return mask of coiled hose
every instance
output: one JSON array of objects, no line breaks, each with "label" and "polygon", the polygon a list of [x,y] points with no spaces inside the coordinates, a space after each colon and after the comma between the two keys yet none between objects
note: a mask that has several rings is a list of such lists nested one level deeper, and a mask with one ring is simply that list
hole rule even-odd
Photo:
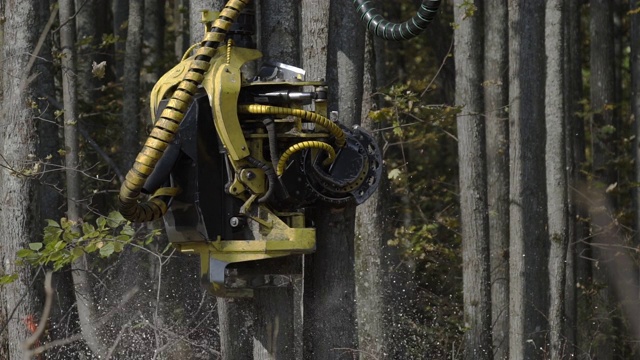
[{"label": "coiled hose", "polygon": [[394,23],[386,20],[379,10],[375,8],[370,0],[352,0],[355,6],[357,11],[361,16],[361,20],[366,24],[367,29],[376,35],[385,39],[397,41],[410,39],[420,34],[431,22],[434,18],[442,0],[423,0],[423,1],[415,16],[408,20],[402,23]]},{"label": "coiled hose", "polygon": [[206,33],[202,42],[190,67],[161,114],[143,148],[139,153],[132,168],[127,174],[119,192],[119,210],[125,219],[136,222],[152,221],[161,217],[167,210],[167,205],[160,195],[173,194],[166,188],[161,188],[147,201],[139,201],[140,192],[147,178],[153,171],[158,161],[163,155],[165,150],[174,139],[180,125],[206,72],[210,69],[212,59],[220,43],[224,41],[227,32],[244,7],[248,4],[251,0],[229,0],[215,21],[210,31]]}]

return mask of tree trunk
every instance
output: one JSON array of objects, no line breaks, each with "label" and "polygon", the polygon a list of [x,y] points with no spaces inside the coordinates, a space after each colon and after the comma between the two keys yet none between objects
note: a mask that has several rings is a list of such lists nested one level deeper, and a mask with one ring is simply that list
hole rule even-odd
[{"label": "tree trunk", "polygon": [[[355,251],[356,296],[358,331],[358,341],[361,359],[372,358],[382,359],[389,355],[389,345],[391,333],[386,325],[391,317],[385,301],[390,294],[389,287],[387,261],[391,255],[387,250],[386,241],[389,237],[389,227],[386,221],[388,200],[385,191],[378,190],[367,201],[356,208]],[[361,119],[361,125],[368,130],[372,130],[379,125],[370,119],[368,115],[375,107],[374,96],[376,80],[374,46],[374,39],[371,33],[366,34],[363,80],[363,101]],[[385,189],[387,185],[384,174],[378,187]],[[378,141],[383,140],[378,136]]]},{"label": "tree trunk", "polygon": [[[204,36],[204,26],[201,21],[201,11],[204,10],[216,11],[217,12],[222,10],[226,2],[225,0],[190,0],[189,5],[189,22],[190,36],[189,34],[190,44],[195,44],[201,42]],[[249,5],[252,6],[251,4],[257,0],[253,0]]]},{"label": "tree trunk", "polygon": [[507,109],[508,105],[508,27],[507,0],[492,0],[485,3],[484,82],[486,137],[487,177],[487,200],[489,219],[491,278],[492,337],[494,360],[508,359],[509,331],[509,175],[509,126]]},{"label": "tree trunk", "polygon": [[[489,234],[487,204],[487,184],[485,156],[485,136],[482,89],[483,77],[483,66],[482,17],[478,15],[466,16],[466,8],[461,0],[454,2],[454,16],[458,26],[455,33],[456,105],[462,107],[462,112],[457,119],[457,128],[459,163],[460,201],[462,242],[464,307],[464,319],[466,330],[464,337],[464,359],[488,359],[492,358],[491,327],[491,299]],[[475,6],[482,5],[475,1]]]},{"label": "tree trunk", "polygon": [[[634,118],[635,130],[634,150],[635,168],[635,181],[640,184],[640,126],[638,125],[640,122],[640,14],[636,13],[635,15],[631,15],[630,31],[631,37],[631,54],[630,58],[631,76],[631,112]],[[635,204],[635,229],[640,229],[640,187],[636,187],[634,192]],[[640,0],[630,0],[630,10],[636,10],[640,8]],[[634,242],[636,245],[640,244],[640,233],[636,233]]]},{"label": "tree trunk", "polygon": [[568,240],[567,235],[568,210],[567,205],[567,180],[566,163],[564,93],[564,73],[563,69],[564,57],[564,5],[559,2],[547,2],[546,7],[545,24],[546,79],[545,96],[546,143],[546,164],[548,231],[549,235],[549,288],[550,292],[549,315],[549,325],[550,359],[561,359],[565,357],[565,335],[564,312],[566,271],[565,266]]},{"label": "tree trunk", "polygon": [[[254,291],[256,315],[254,351],[254,359],[258,360],[281,359],[295,359],[294,318],[294,295],[301,296],[299,292],[294,293],[293,280],[289,286],[262,289]],[[260,34],[259,39],[260,49],[263,53],[263,61],[274,61],[296,66],[300,66],[300,55],[298,37],[300,31],[298,20],[299,12],[298,1],[290,0],[264,0],[257,3],[258,7]],[[303,260],[297,255],[296,258],[282,259],[282,266],[287,267],[289,262],[299,262]]]},{"label": "tree trunk", "polygon": [[3,135],[0,139],[0,165],[0,230],[0,257],[3,275],[14,274],[18,275],[16,281],[3,287],[0,294],[2,298],[2,319],[8,322],[1,332],[6,335],[7,348],[0,351],[9,359],[20,359],[22,355],[21,343],[30,335],[24,322],[26,316],[34,316],[38,309],[32,284],[31,268],[16,265],[16,252],[25,247],[37,237],[38,231],[35,219],[38,215],[37,202],[34,197],[36,186],[31,177],[39,173],[32,156],[37,150],[36,114],[30,105],[31,101],[35,101],[34,82],[29,76],[33,74],[28,65],[40,32],[36,19],[36,1],[9,1],[0,6],[4,10],[3,15],[4,39],[12,39],[3,43],[2,54],[2,111],[0,115],[0,128],[4,129]]},{"label": "tree trunk", "polygon": [[585,278],[578,273],[579,264],[585,264],[586,260],[579,256],[585,249],[585,244],[582,240],[585,236],[585,226],[578,218],[586,218],[587,215],[581,213],[576,201],[577,196],[574,190],[578,183],[582,181],[578,168],[584,161],[584,123],[582,117],[577,115],[581,108],[579,101],[582,97],[582,66],[580,52],[581,43],[580,18],[580,0],[571,0],[565,3],[566,8],[565,13],[565,47],[564,51],[565,65],[565,112],[567,168],[567,188],[569,209],[568,236],[569,241],[566,260],[566,288],[565,311],[566,357],[575,356],[579,347],[577,343],[578,315],[578,298],[577,283],[585,284]]},{"label": "tree trunk", "polygon": [[547,347],[548,329],[548,240],[546,228],[546,215],[544,139],[544,96],[530,96],[544,93],[544,43],[544,2],[523,0],[509,1],[509,73],[510,85],[509,90],[510,150],[510,247],[509,278],[510,302],[510,332],[509,341],[510,359],[527,359],[540,357]]},{"label": "tree trunk", "polygon": [[130,168],[140,147],[139,143],[140,113],[140,72],[142,64],[142,49],[143,29],[144,7],[144,0],[133,0],[129,2],[129,15],[127,31],[126,51],[125,55],[124,66],[123,92],[124,92],[121,123],[122,135],[121,143],[122,163],[121,168],[126,169]]},{"label": "tree trunk", "polygon": [[[67,218],[77,226],[82,219],[80,203],[81,197],[79,162],[77,99],[76,61],[75,44],[75,24],[73,20],[74,10],[73,0],[61,0],[59,9],[60,23],[64,24],[60,30],[60,41],[64,56],[62,58],[62,88],[64,108],[64,132],[66,187],[67,191]],[[88,346],[97,357],[104,357],[107,353],[106,348],[94,325],[94,320],[97,319],[91,285],[89,280],[86,255],[72,263],[73,270],[72,274],[74,286],[76,291],[76,302],[82,335]]]},{"label": "tree trunk", "polygon": [[[304,313],[305,359],[335,359],[352,358],[357,345],[354,270],[354,226],[355,208],[350,205],[341,208],[330,206],[319,206],[315,215],[317,234],[317,252],[305,259],[305,294]],[[311,4],[303,1],[303,20],[307,15],[311,18],[309,23],[303,22],[303,34],[321,34],[317,41],[310,44],[304,44],[303,62],[309,71],[308,79],[313,80],[323,77],[326,68],[326,78],[329,85],[329,111],[337,111],[341,122],[348,126],[352,125],[360,119],[362,95],[362,78],[364,54],[364,30],[354,14],[351,2],[335,0],[324,4]],[[327,13],[326,5],[329,5],[328,44],[322,43],[327,25],[325,19],[318,17]],[[315,58],[306,58],[313,52],[317,54]],[[324,24],[325,29],[319,30],[316,26]]]},{"label": "tree trunk", "polygon": [[144,42],[146,50],[144,54],[144,66],[147,70],[144,82],[144,88],[145,92],[150,91],[164,71],[162,62],[164,53],[165,33],[166,22],[164,18],[165,0],[145,0],[144,5]]},{"label": "tree trunk", "polygon": [[[591,108],[593,112],[591,123],[591,132],[593,160],[593,175],[595,180],[605,187],[615,182],[614,170],[611,162],[614,152],[612,141],[615,137],[614,116],[613,109],[606,105],[613,105],[615,101],[615,57],[613,33],[613,2],[609,0],[592,0],[590,14],[590,34],[591,38],[590,59],[591,73],[590,86]],[[593,279],[600,288],[598,303],[594,304],[598,318],[594,334],[599,340],[594,349],[593,355],[602,360],[613,359],[613,321],[610,314],[612,302],[604,271],[602,267],[605,253],[597,247],[592,247],[593,255],[600,262],[592,262]]]}]

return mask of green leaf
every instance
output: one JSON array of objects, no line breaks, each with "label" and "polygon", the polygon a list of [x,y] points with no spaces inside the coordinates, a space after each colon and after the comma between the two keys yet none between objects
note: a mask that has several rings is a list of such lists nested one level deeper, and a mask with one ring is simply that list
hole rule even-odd
[{"label": "green leaf", "polygon": [[135,232],[135,231],[131,226],[127,225],[125,226],[124,226],[120,233],[121,234],[123,235],[134,236]]},{"label": "green leaf", "polygon": [[47,227],[51,227],[60,228],[60,225],[56,221],[49,219],[44,220],[47,222]]},{"label": "green leaf", "polygon": [[115,250],[114,243],[111,242],[106,244],[100,248],[100,255],[103,257],[107,257],[111,255]]},{"label": "green leaf", "polygon": [[95,227],[89,223],[84,222],[82,225],[83,234],[86,236],[91,234],[95,231]]},{"label": "green leaf", "polygon": [[104,230],[107,224],[107,220],[106,218],[101,216],[96,220],[96,224],[97,224],[100,230]]},{"label": "green leaf", "polygon": [[119,212],[115,211],[109,213],[107,220],[108,226],[112,228],[115,228],[121,225],[126,222],[126,220]]},{"label": "green leaf", "polygon": [[9,275],[6,275],[0,276],[0,285],[5,285],[13,282],[18,279],[18,274],[13,274]]},{"label": "green leaf", "polygon": [[37,242],[35,243],[31,243],[29,244],[29,248],[32,250],[37,251],[43,248],[43,244],[41,242]]},{"label": "green leaf", "polygon": [[25,258],[35,253],[33,252],[35,251],[28,249],[21,249],[17,251],[16,255],[21,258]]}]

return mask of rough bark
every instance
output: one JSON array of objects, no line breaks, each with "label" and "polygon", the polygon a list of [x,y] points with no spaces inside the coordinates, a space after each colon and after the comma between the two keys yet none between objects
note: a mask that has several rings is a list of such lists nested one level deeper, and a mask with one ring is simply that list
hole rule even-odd
[{"label": "rough bark", "polygon": [[[457,120],[457,128],[459,163],[460,211],[462,240],[464,310],[464,319],[466,331],[464,337],[464,359],[488,359],[492,358],[491,327],[491,304],[489,234],[487,204],[487,185],[485,155],[485,130],[484,126],[482,86],[483,78],[483,51],[482,30],[483,20],[480,15],[467,16],[463,1],[455,1],[454,6],[454,16],[458,26],[454,34],[455,42],[454,56],[456,71],[456,105],[461,107],[462,111]],[[480,6],[480,2],[475,2],[475,6]]]},{"label": "rough bark", "polygon": [[121,148],[122,161],[121,168],[126,169],[130,168],[140,147],[139,142],[140,114],[140,72],[142,64],[142,49],[143,29],[144,7],[144,0],[133,0],[129,2],[129,15],[127,31],[126,50],[124,61],[123,95],[123,100],[121,126],[122,131]]},{"label": "rough bark", "polygon": [[300,12],[299,7],[300,0],[262,0],[258,2],[260,9],[260,19],[259,23],[260,29],[260,47],[264,53],[264,60],[269,61],[285,62],[294,66],[300,66],[299,27],[299,16]]},{"label": "rough bark", "polygon": [[550,359],[563,359],[565,352],[564,309],[566,272],[565,265],[568,241],[567,234],[568,211],[567,204],[567,180],[566,163],[564,93],[564,73],[563,69],[564,53],[564,5],[559,2],[547,2],[546,7],[545,24],[546,79],[545,94],[546,146],[546,165],[548,230],[550,243],[549,254],[549,286],[550,290],[549,321]]},{"label": "rough bark", "polygon": [[[354,221],[355,209],[352,205],[341,208],[319,206],[315,217],[317,232],[317,252],[309,257],[309,261],[305,260],[305,296],[304,311],[305,325],[304,333],[306,345],[304,359],[333,359],[352,358],[357,345],[354,270]],[[304,20],[302,33],[318,34],[319,30],[316,26],[324,24],[324,31],[320,31],[320,41],[325,39],[324,33],[327,29],[326,19],[317,17],[327,13],[326,6],[329,5],[328,43],[303,44],[303,62],[309,71],[308,79],[322,78],[326,65],[326,79],[331,86],[329,90],[329,111],[338,111],[340,121],[348,126],[360,121],[362,94],[362,78],[364,54],[364,31],[354,14],[351,2],[335,1],[323,4],[303,2],[303,18],[310,15],[311,21],[307,24]],[[316,58],[307,58],[310,52],[316,52]]]},{"label": "rough bark", "polygon": [[[225,0],[190,0],[189,9],[189,19],[190,43],[194,44],[202,41],[204,34],[204,27],[201,21],[201,10],[221,11],[226,2]],[[252,3],[256,1],[257,0],[253,0]]]},{"label": "rough bark", "polygon": [[146,69],[144,81],[144,88],[147,93],[163,73],[164,69],[162,63],[164,51],[164,37],[166,22],[164,18],[164,14],[165,0],[145,0],[144,7],[144,42],[146,51],[143,56],[144,60],[144,68]]},{"label": "rough bark", "polygon": [[509,1],[509,91],[510,149],[510,260],[509,264],[510,316],[509,359],[539,358],[548,346],[548,322],[546,316],[548,309],[548,238],[546,230],[546,215],[544,139],[544,96],[530,96],[544,93],[544,42],[544,2],[521,0]]},{"label": "rough bark", "polygon": [[[388,201],[385,191],[377,190],[367,201],[356,208],[355,251],[355,271],[358,332],[358,341],[361,359],[372,358],[384,358],[389,355],[390,330],[385,326],[389,317],[386,301],[389,291],[387,260],[390,255],[386,246],[386,241],[389,237],[388,227],[385,219],[387,215],[386,210]],[[361,125],[368,130],[372,130],[379,125],[368,117],[369,112],[374,109],[375,75],[375,66],[374,43],[372,34],[366,33],[365,50]],[[380,186],[382,190],[387,186],[383,174]],[[377,141],[383,140],[379,136]]]},{"label": "rough bark", "polygon": [[487,202],[489,218],[491,280],[492,336],[494,359],[508,359],[509,325],[509,174],[509,127],[507,110],[508,106],[508,29],[507,0],[492,0],[485,3],[485,14],[484,70],[484,88],[486,135],[487,181]]},{"label": "rough bark", "polygon": [[[174,50],[176,59],[180,59],[191,44],[190,41],[190,37],[188,33],[190,24],[189,22],[190,12],[190,7],[189,0],[174,0],[173,16],[175,37]],[[199,16],[197,25],[201,25]],[[202,37],[199,37],[198,42],[202,40]],[[222,8],[218,9],[212,9],[218,11]],[[202,35],[202,30],[200,30],[200,34]]]},{"label": "rough bark", "polygon": [[[74,5],[72,0],[60,0],[59,16],[61,24],[66,24],[60,28],[60,40],[63,51],[62,64],[62,88],[64,108],[64,132],[67,217],[70,221],[78,224],[82,219],[80,202],[81,196],[80,179],[81,175],[78,171],[79,160],[77,98],[76,57],[75,46],[75,23],[72,17],[74,13]],[[87,271],[86,257],[81,257],[72,264],[73,270],[72,274],[74,286],[76,291],[76,301],[81,331],[84,339],[88,346],[96,356],[103,357],[107,355],[107,350],[94,325],[94,321],[97,317],[95,310],[95,303],[92,296],[92,290]]]},{"label": "rough bark", "polygon": [[241,360],[253,358],[253,348],[251,345],[254,331],[253,328],[253,321],[254,313],[252,300],[246,299],[230,299],[218,298],[218,309],[220,329],[220,337],[222,359],[227,360]]},{"label": "rough bark", "polygon": [[21,343],[29,334],[23,321],[27,315],[34,315],[37,310],[33,288],[31,287],[32,276],[30,268],[16,265],[16,251],[26,247],[38,234],[36,227],[37,203],[34,198],[36,185],[30,176],[37,175],[38,169],[34,167],[32,154],[36,154],[37,146],[36,115],[29,104],[35,99],[34,84],[30,78],[33,73],[28,67],[30,56],[34,51],[39,32],[36,19],[36,1],[7,1],[1,6],[5,39],[12,39],[3,43],[2,52],[2,111],[0,117],[0,127],[4,129],[0,144],[1,163],[0,174],[0,242],[0,259],[2,263],[2,274],[18,274],[16,281],[3,287],[1,293],[2,300],[1,319],[8,321],[2,323],[7,347],[0,351],[10,359],[21,359]]}]

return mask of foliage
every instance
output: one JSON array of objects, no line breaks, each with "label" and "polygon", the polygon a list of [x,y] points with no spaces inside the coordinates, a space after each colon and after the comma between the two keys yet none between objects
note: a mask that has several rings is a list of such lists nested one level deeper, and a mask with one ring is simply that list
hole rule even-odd
[{"label": "foliage", "polygon": [[92,225],[90,222],[75,223],[61,217],[60,222],[48,219],[48,225],[44,228],[43,241],[30,243],[29,247],[18,251],[17,256],[32,265],[47,265],[52,266],[55,272],[71,264],[76,260],[86,254],[96,253],[105,258],[123,251],[126,245],[135,240],[142,245],[149,244],[158,234],[160,230],[153,230],[142,240],[136,240],[136,232],[129,222],[124,219],[118,212],[112,212],[107,216],[99,216]]}]

